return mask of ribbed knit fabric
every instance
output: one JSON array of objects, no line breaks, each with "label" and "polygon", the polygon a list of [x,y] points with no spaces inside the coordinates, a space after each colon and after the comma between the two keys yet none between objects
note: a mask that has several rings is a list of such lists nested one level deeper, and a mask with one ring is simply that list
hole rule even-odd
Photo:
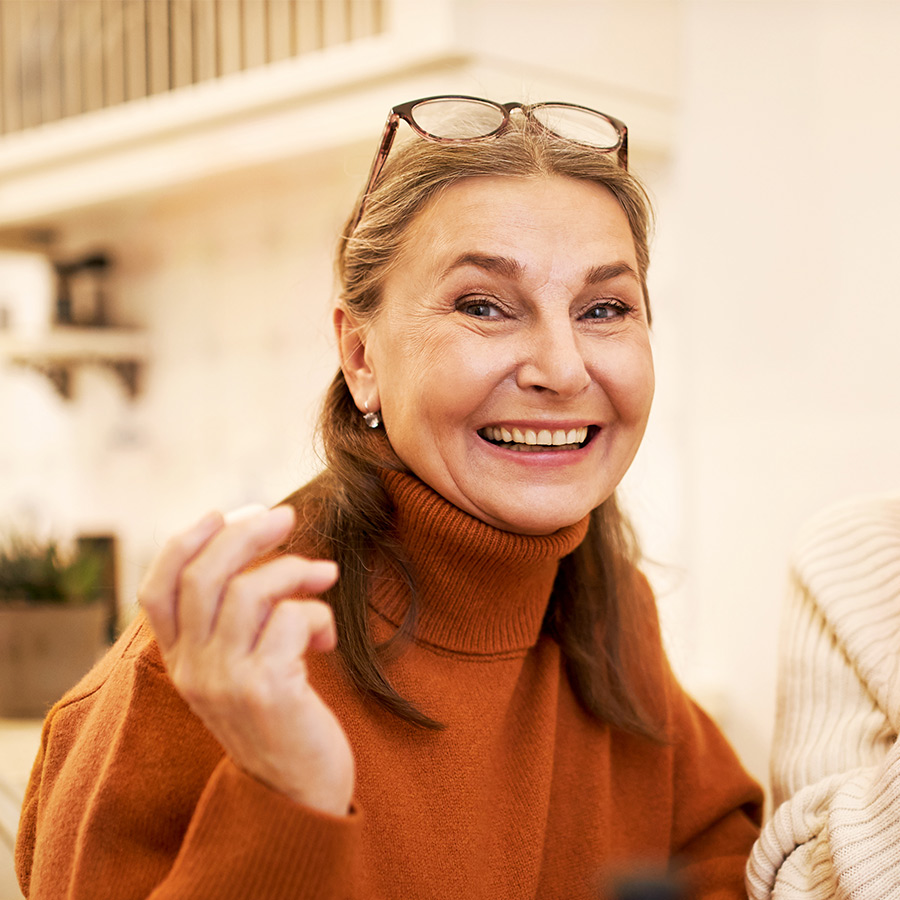
[{"label": "ribbed knit fabric", "polygon": [[900,897],[900,749],[896,740],[900,726],[900,496],[857,499],[825,511],[804,529],[794,555],[791,590],[782,632],[777,720],[772,752],[772,788],[776,808],[754,851],[747,871],[750,898],[852,898],[856,900],[889,900]]},{"label": "ribbed knit fabric", "polygon": [[[385,482],[397,508],[398,529],[420,586],[417,637],[386,669],[397,690],[446,727],[438,732],[407,725],[357,693],[348,683],[335,656],[310,656],[310,679],[340,719],[354,748],[358,771],[353,815],[326,816],[292,803],[238,770],[174,692],[146,624],[138,622],[96,670],[51,712],[26,800],[17,853],[19,871],[31,898],[281,900],[336,898],[465,900],[596,899],[603,874],[647,862],[676,860],[699,898],[741,899],[744,864],[754,839],[761,795],[713,724],[691,703],[672,678],[662,652],[652,599],[646,590],[637,598],[646,614],[640,668],[646,696],[669,736],[662,744],[613,730],[584,713],[570,689],[557,644],[540,630],[559,560],[585,537],[585,521],[547,537],[521,537],[498,531],[460,512],[409,475],[388,474]],[[390,636],[408,608],[409,598],[399,581],[378,572],[370,601],[377,636]]]},{"label": "ribbed knit fabric", "polygon": [[[494,528],[464,514],[416,480],[389,470],[383,476],[396,504],[398,535],[417,570],[428,577],[420,577],[419,617],[416,624],[417,641],[464,654],[484,655],[523,652],[536,644],[560,559],[573,551],[586,536],[588,518],[548,536],[525,537]],[[408,596],[402,585],[397,581],[373,598],[373,604],[379,613],[398,627],[408,608]]]}]

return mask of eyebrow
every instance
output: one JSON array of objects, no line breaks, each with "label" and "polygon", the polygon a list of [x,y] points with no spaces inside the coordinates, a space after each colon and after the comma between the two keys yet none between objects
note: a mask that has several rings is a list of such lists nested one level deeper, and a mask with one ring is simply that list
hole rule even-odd
[{"label": "eyebrow", "polygon": [[609,281],[621,276],[628,276],[640,282],[640,279],[636,271],[628,264],[624,262],[613,263],[597,266],[591,269],[586,276],[585,283],[589,285],[594,285]]},{"label": "eyebrow", "polygon": [[[445,277],[457,268],[472,266],[512,279],[519,278],[523,272],[523,266],[513,258],[475,253],[463,253],[447,266],[443,273]],[[595,266],[588,271],[585,280],[585,285],[597,285],[624,275],[641,282],[637,272],[625,261]]]},{"label": "eyebrow", "polygon": [[510,279],[518,278],[522,273],[523,266],[512,258],[473,253],[465,253],[458,257],[445,268],[443,275],[446,276],[455,269],[470,266],[474,266],[490,272],[496,273]]}]

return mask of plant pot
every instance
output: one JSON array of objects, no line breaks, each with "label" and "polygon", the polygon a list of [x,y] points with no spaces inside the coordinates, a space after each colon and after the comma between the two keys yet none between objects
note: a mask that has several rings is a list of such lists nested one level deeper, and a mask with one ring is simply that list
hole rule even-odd
[{"label": "plant pot", "polygon": [[103,602],[80,605],[0,603],[0,717],[43,717],[51,705],[79,680],[101,656],[107,647],[108,610]]}]

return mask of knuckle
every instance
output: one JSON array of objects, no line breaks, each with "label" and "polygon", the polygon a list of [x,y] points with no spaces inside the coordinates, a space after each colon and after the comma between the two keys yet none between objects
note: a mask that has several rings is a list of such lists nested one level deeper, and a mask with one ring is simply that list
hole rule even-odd
[{"label": "knuckle", "polygon": [[198,561],[194,561],[185,566],[181,573],[179,580],[179,585],[181,589],[197,595],[205,595],[209,590],[211,586],[211,579],[209,574],[203,565]]},{"label": "knuckle", "polygon": [[301,634],[308,629],[308,617],[304,609],[304,602],[290,599],[282,599],[275,604],[269,626],[283,631],[287,630],[296,634]]},{"label": "knuckle", "polygon": [[189,551],[189,536],[187,532],[180,532],[169,537],[165,542],[160,556],[171,558],[183,558]]},{"label": "knuckle", "polygon": [[230,578],[226,591],[227,599],[229,603],[234,603],[244,606],[251,605],[256,602],[258,593],[255,589],[255,580],[248,573],[240,573]]},{"label": "knuckle", "polygon": [[332,608],[327,604],[319,600],[308,600],[303,603],[304,618],[307,630],[311,632],[328,628],[333,626],[334,622],[334,614]]}]

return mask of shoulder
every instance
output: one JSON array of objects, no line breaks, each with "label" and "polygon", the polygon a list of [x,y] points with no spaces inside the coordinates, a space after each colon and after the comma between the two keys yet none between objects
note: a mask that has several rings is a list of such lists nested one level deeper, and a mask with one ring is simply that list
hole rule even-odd
[{"label": "shoulder", "polygon": [[792,554],[793,565],[798,571],[813,573],[825,563],[828,569],[870,560],[873,553],[889,551],[900,555],[900,492],[855,497],[830,506],[809,519],[800,530]]},{"label": "shoulder", "polygon": [[167,745],[169,735],[179,735],[180,740],[196,732],[195,739],[206,744],[205,729],[193,715],[170,681],[159,649],[148,622],[141,614],[132,623],[94,668],[51,708],[44,723],[43,748],[66,756],[74,747],[107,746],[125,734],[146,735],[139,743]]},{"label": "shoulder", "polygon": [[851,601],[856,610],[871,603],[879,604],[892,598],[900,610],[900,492],[857,497],[829,507],[810,519],[800,531],[791,556],[792,573],[801,590],[826,612],[827,617],[841,614],[846,601]]},{"label": "shoulder", "polygon": [[151,675],[155,673],[165,678],[165,666],[148,621],[140,614],[126,629],[96,665],[54,705],[49,714],[49,719],[69,708],[90,700],[96,693],[110,684],[127,677],[137,668],[144,669]]},{"label": "shoulder", "polygon": [[149,625],[142,617],[136,620],[88,675],[53,706],[47,716],[26,799],[41,797],[48,815],[77,816],[102,796],[104,803],[139,804],[155,808],[162,818],[173,817],[176,805],[180,815],[187,816],[190,803],[180,798],[196,798],[224,751],[176,691],[167,674]]}]

